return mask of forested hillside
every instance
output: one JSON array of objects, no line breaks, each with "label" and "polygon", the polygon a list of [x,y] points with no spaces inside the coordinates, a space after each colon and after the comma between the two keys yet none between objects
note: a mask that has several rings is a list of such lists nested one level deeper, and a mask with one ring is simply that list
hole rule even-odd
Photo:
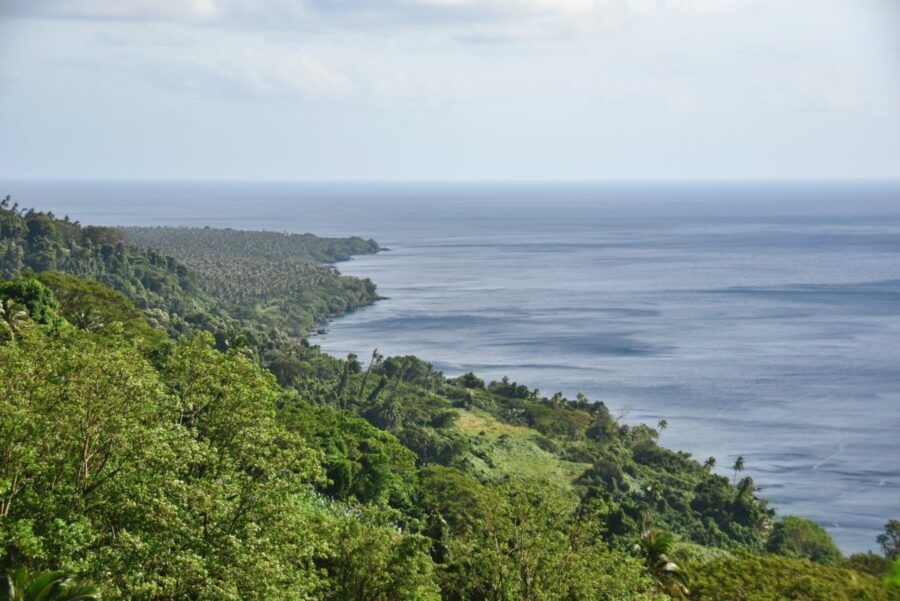
[{"label": "forested hillside", "polygon": [[359,238],[322,238],[309,234],[290,234],[274,232],[203,228],[129,227],[121,230],[138,247],[158,250],[177,259],[198,275],[204,289],[216,298],[225,302],[235,315],[274,326],[294,336],[305,336],[314,325],[328,317],[341,314],[369,303],[377,298],[374,284],[368,280],[340,276],[337,270],[326,263],[348,260],[354,255],[372,253],[380,250],[376,241]]},{"label": "forested hillside", "polygon": [[[240,328],[257,336],[273,337],[273,331],[299,338],[328,318],[350,311],[377,299],[373,282],[340,275],[335,268],[323,262],[349,259],[352,255],[378,251],[377,243],[356,238],[330,239],[306,235],[293,236],[269,232],[239,232],[232,230],[153,228],[121,230],[107,227],[87,226],[47,213],[20,208],[7,197],[0,201],[0,277],[14,277],[26,269],[34,272],[57,271],[97,280],[123,292],[145,311],[154,323],[176,334],[197,330],[214,331],[221,347],[235,336],[235,320],[240,318]],[[184,258],[190,267],[172,256]],[[141,244],[133,244],[128,237],[133,237]]]},{"label": "forested hillside", "polygon": [[[809,599],[900,599],[885,579],[900,550],[900,522],[890,521],[881,540],[885,552],[844,558],[822,527],[796,516],[778,520],[743,472],[717,475],[713,457],[703,463],[658,445],[660,428],[622,423],[599,401],[548,396],[512,381],[483,382],[475,373],[449,379],[418,357],[334,357],[282,331],[278,323],[261,326],[257,291],[227,296],[210,281],[215,261],[234,274],[249,270],[264,280],[267,260],[306,242],[318,248],[282,261],[290,268],[319,274],[320,261],[363,249],[298,237],[214,230],[154,231],[179,249],[188,266],[157,251],[135,247],[112,230],[87,227],[5,205],[0,210],[0,245],[5,279],[0,281],[0,572],[60,570],[112,599],[492,599]],[[293,296],[289,285],[272,283],[280,303]],[[244,263],[240,246],[263,248]]]}]

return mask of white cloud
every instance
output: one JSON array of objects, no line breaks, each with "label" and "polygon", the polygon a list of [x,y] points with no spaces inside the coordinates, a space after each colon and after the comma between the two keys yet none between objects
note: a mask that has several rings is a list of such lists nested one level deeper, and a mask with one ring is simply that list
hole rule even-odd
[{"label": "white cloud", "polygon": [[148,20],[167,20],[233,28],[269,28],[273,29],[376,26],[394,29],[415,26],[428,26],[441,28],[467,26],[483,34],[497,37],[522,35],[526,37],[606,31],[617,28],[638,17],[670,12],[721,13],[747,5],[751,0],[364,0],[348,1],[320,0],[114,0],[9,0],[0,5],[0,14],[48,18]]},{"label": "white cloud", "polygon": [[217,48],[213,51],[198,47],[186,56],[177,52],[167,53],[154,53],[128,57],[119,66],[136,77],[142,78],[161,91],[237,101],[256,98],[279,100],[308,100],[327,99],[331,101],[348,98],[354,91],[354,85],[349,77],[309,53],[292,49],[275,49],[262,46],[251,47]]},{"label": "white cloud", "polygon": [[[755,0],[0,0],[0,125],[20,151],[8,171],[79,174],[85,168],[103,171],[112,146],[131,173],[162,176],[199,171],[227,177],[248,173],[284,177],[448,177],[620,177],[704,171],[718,176],[790,171],[817,162],[822,173],[895,173],[900,121],[895,27],[863,7],[883,0]],[[845,156],[817,142],[826,134],[859,141],[859,170],[843,169]],[[61,143],[94,145],[93,150],[47,158],[44,151]],[[794,144],[773,149],[772,139]],[[687,139],[695,154],[681,153]],[[733,156],[722,149],[744,148]]]},{"label": "white cloud", "polygon": [[36,2],[29,0],[10,0],[0,5],[0,12],[15,16],[32,16],[49,18],[114,19],[136,19],[193,20],[212,19],[225,15],[225,6],[218,0],[43,0]]}]

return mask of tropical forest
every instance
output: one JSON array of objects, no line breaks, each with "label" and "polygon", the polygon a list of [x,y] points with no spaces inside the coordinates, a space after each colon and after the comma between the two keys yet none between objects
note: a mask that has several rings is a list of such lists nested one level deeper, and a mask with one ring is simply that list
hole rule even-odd
[{"label": "tropical forest", "polygon": [[594,398],[548,394],[508,378],[487,382],[475,372],[448,378],[423,356],[385,356],[376,349],[339,358],[324,353],[310,336],[328,320],[379,300],[375,282],[341,275],[333,263],[381,250],[375,240],[198,227],[113,228],[88,225],[36,209],[22,208],[6,196],[0,212],[0,599],[282,600],[544,600],[865,601],[900,599],[900,521],[888,515],[876,551],[845,556],[822,526],[802,516],[778,515],[754,486],[752,461],[721,464],[661,445],[667,423],[635,424]]}]

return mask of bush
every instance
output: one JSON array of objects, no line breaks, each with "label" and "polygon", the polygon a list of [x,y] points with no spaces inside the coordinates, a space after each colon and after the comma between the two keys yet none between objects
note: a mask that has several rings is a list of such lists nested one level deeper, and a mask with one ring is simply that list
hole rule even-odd
[{"label": "bush", "polygon": [[770,536],[767,546],[769,552],[790,557],[808,559],[817,563],[832,564],[839,562],[843,557],[841,552],[825,529],[810,520],[794,516],[786,516],[780,522],[776,523]]}]

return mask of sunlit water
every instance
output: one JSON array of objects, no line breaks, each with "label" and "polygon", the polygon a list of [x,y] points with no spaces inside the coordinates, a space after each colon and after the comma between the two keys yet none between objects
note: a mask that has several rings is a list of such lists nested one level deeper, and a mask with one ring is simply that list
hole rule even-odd
[{"label": "sunlit water", "polygon": [[668,420],[661,442],[703,458],[713,454],[724,474],[738,454],[746,457],[747,470],[780,513],[807,516],[824,524],[847,552],[875,548],[874,538],[887,518],[900,517],[900,217],[900,184],[850,184],[456,185],[94,184],[5,182],[5,190],[21,203],[68,214],[86,223],[205,225],[372,237],[391,250],[340,265],[343,272],[373,279],[387,300],[333,322],[315,341],[333,354],[417,354],[452,376],[470,370],[489,380],[505,375],[550,394],[583,392],[605,402],[628,422]]}]

